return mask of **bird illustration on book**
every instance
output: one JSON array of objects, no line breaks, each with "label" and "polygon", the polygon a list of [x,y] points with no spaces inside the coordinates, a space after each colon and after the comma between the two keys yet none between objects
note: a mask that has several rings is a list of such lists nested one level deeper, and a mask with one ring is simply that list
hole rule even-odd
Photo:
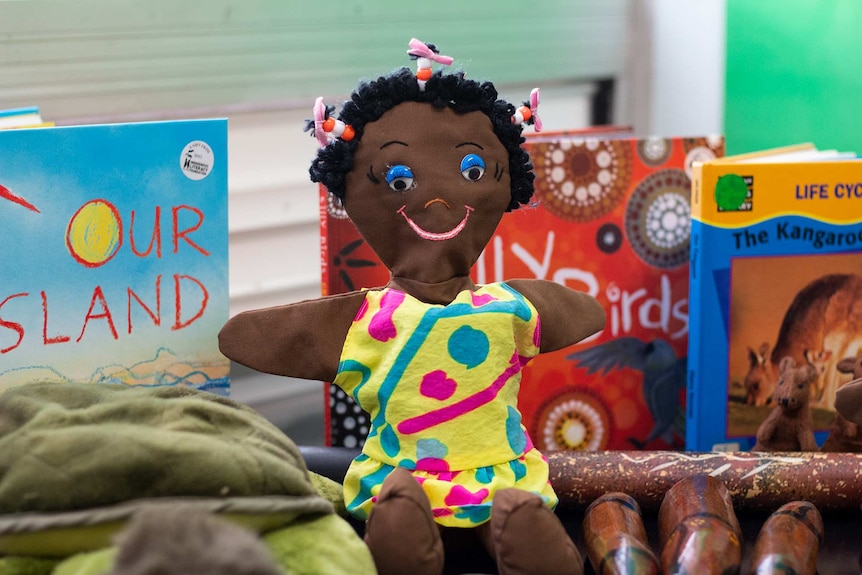
[{"label": "bird illustration on book", "polygon": [[599,372],[606,375],[609,371],[629,368],[643,373],[642,389],[645,402],[654,420],[654,425],[645,439],[630,437],[627,440],[640,450],[659,437],[672,446],[678,443],[677,439],[681,434],[681,430],[677,429],[677,424],[684,422],[684,414],[678,393],[685,388],[687,357],[677,358],[676,354],[668,342],[662,339],[656,339],[645,341],[635,337],[623,337],[565,356],[579,367],[587,369],[588,374]]},{"label": "bird illustration on book", "polygon": [[355,256],[354,252],[365,242],[361,239],[357,239],[347,244],[336,254],[332,257],[332,264],[338,271],[339,276],[344,283],[348,290],[353,291],[357,288],[354,283],[347,270],[376,266],[377,262],[370,260]]}]

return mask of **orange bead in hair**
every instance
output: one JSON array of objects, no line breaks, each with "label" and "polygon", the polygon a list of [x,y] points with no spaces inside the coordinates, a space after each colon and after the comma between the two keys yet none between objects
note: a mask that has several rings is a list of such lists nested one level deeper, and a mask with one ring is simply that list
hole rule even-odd
[{"label": "orange bead in hair", "polygon": [[530,108],[526,106],[521,106],[518,110],[521,114],[523,118],[523,121],[526,122],[532,117],[532,114]]},{"label": "orange bead in hair", "polygon": [[353,128],[349,125],[345,125],[342,135],[339,137],[344,141],[350,141],[355,137],[355,132]]},{"label": "orange bead in hair", "polygon": [[432,70],[429,68],[422,68],[417,70],[416,76],[418,80],[426,81],[430,79],[432,75]]},{"label": "orange bead in hair", "polygon": [[335,122],[334,118],[330,117],[323,122],[322,126],[324,131],[327,132],[332,132],[335,126]]}]

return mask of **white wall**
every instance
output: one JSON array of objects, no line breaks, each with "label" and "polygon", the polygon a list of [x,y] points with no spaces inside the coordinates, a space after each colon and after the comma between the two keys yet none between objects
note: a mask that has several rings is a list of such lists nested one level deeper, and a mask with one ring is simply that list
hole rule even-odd
[{"label": "white wall", "polygon": [[681,136],[723,133],[724,93],[726,43],[726,0],[633,0],[631,13],[627,83],[621,95],[621,120],[632,124],[639,134],[656,134],[666,136]]}]

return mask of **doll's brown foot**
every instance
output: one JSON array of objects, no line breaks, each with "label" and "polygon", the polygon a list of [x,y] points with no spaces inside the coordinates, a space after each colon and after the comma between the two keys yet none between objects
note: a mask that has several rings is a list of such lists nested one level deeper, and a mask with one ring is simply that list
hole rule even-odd
[{"label": "doll's brown foot", "polygon": [[407,573],[422,575],[440,575],[444,564],[444,553],[439,531],[432,514],[429,501],[419,485],[408,470],[399,467],[390,474],[383,483],[381,491],[366,523],[365,541],[374,559],[379,575],[401,575]]},{"label": "doll's brown foot", "polygon": [[583,559],[554,512],[545,505],[539,496],[519,489],[506,489],[497,493],[493,498],[490,526],[491,536],[500,575],[583,575]]}]

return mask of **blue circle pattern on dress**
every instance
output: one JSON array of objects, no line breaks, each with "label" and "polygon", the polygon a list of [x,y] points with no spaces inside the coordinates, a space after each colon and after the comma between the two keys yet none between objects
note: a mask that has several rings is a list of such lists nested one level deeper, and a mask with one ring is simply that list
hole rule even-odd
[{"label": "blue circle pattern on dress", "polygon": [[429,458],[443,460],[449,452],[448,447],[443,443],[437,439],[433,438],[426,438],[417,441],[417,460]]},{"label": "blue circle pattern on dress", "polygon": [[466,325],[455,330],[449,338],[447,348],[450,355],[454,360],[470,369],[482,364],[487,359],[490,348],[489,338],[485,333],[470,326]]},{"label": "blue circle pattern on dress", "polygon": [[508,414],[506,422],[506,432],[509,445],[515,456],[520,456],[525,452],[527,443],[526,439],[526,435],[521,427],[521,416],[517,409],[512,406],[508,406]]}]

